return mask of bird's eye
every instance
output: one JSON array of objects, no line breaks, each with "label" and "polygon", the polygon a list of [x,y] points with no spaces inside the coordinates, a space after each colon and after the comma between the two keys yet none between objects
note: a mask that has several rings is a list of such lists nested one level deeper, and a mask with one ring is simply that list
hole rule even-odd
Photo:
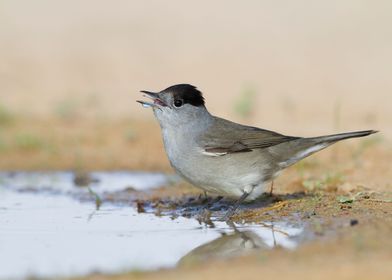
[{"label": "bird's eye", "polygon": [[183,101],[181,100],[175,100],[174,103],[175,107],[181,107],[183,105]]}]

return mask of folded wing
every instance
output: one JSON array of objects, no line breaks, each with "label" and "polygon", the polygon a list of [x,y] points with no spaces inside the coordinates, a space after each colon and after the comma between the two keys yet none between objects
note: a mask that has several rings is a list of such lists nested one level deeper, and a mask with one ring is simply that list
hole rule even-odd
[{"label": "folded wing", "polygon": [[286,136],[275,132],[254,127],[241,125],[222,119],[216,118],[214,122],[203,135],[199,140],[199,145],[204,148],[205,153],[213,155],[224,155],[234,153],[249,152],[255,149],[262,149],[274,146],[279,144],[297,139],[299,139],[299,137]]}]

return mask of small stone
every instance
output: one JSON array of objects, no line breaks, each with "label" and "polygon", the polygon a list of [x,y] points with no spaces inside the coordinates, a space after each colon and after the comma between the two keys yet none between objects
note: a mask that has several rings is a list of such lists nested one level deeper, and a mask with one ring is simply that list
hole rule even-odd
[{"label": "small stone", "polygon": [[91,183],[95,183],[99,182],[99,180],[95,178],[91,177],[91,176],[88,172],[80,171],[75,171],[74,174],[73,183],[74,181],[75,186],[80,187],[86,187],[90,185]]},{"label": "small stone", "polygon": [[356,219],[351,219],[350,222],[350,226],[354,226],[358,224],[360,222]]},{"label": "small stone", "polygon": [[357,188],[358,187],[354,185],[346,182],[346,183],[343,184],[338,186],[337,189],[338,192],[341,193],[350,193],[354,192]]},{"label": "small stone", "polygon": [[144,213],[146,212],[144,207],[144,203],[140,201],[136,201],[137,208],[137,212],[140,213]]}]

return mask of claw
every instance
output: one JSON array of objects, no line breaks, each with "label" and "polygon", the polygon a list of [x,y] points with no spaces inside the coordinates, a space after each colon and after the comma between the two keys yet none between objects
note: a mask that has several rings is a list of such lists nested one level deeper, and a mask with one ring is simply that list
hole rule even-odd
[{"label": "claw", "polygon": [[236,201],[234,205],[231,206],[226,214],[219,220],[222,221],[230,221],[231,218],[235,213],[243,201],[247,198],[249,194],[248,192],[244,192],[240,198]]}]

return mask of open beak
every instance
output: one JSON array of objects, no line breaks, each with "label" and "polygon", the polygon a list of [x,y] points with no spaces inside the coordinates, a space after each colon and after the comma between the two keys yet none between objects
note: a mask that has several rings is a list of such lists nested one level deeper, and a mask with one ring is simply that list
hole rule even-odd
[{"label": "open beak", "polygon": [[137,101],[137,102],[142,104],[145,107],[154,107],[158,108],[163,107],[167,107],[167,104],[159,97],[158,93],[151,92],[142,90],[141,92],[145,94],[142,96],[152,99],[153,102],[149,102],[138,100]]}]

